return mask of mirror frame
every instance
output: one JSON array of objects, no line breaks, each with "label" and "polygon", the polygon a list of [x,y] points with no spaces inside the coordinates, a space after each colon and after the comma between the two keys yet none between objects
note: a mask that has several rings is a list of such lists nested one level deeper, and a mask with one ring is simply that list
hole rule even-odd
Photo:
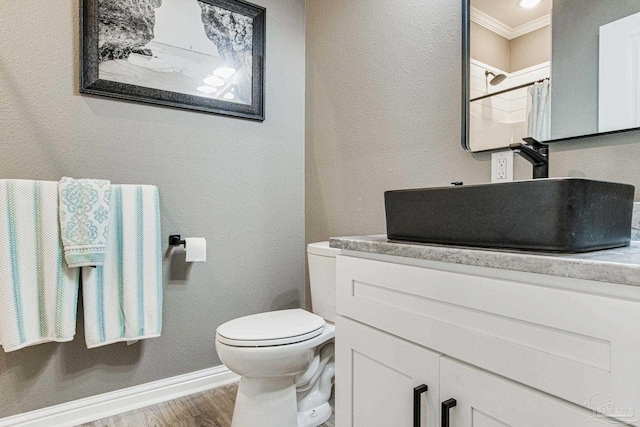
[{"label": "mirror frame", "polygon": [[461,131],[461,144],[464,151],[473,152],[469,146],[470,116],[470,38],[471,18],[470,14],[471,10],[471,0],[462,0],[462,56],[461,64],[462,72],[462,80]]},{"label": "mirror frame", "polygon": [[[461,143],[462,147],[465,151],[475,153],[505,150],[507,147],[484,150],[472,151],[469,145],[470,117],[470,62],[471,58],[470,54],[471,22],[471,0],[461,0],[462,14],[462,43],[461,50],[462,54],[461,67],[462,73],[461,122]],[[540,141],[546,144],[560,142],[591,138],[629,132],[640,131],[640,127],[633,127],[624,129],[565,137],[553,139],[546,141]]]}]

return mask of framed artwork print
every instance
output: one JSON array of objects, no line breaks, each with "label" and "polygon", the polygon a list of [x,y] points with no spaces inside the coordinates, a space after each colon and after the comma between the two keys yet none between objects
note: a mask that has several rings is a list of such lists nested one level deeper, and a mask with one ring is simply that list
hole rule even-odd
[{"label": "framed artwork print", "polygon": [[80,93],[91,94],[263,121],[264,114],[265,8],[240,0],[81,0]]}]

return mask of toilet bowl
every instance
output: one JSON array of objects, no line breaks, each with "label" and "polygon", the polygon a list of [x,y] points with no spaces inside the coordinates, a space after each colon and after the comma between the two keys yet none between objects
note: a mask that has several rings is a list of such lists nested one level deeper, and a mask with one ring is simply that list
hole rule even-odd
[{"label": "toilet bowl", "polygon": [[310,279],[312,291],[313,313],[300,309],[281,310],[256,314],[232,320],[218,327],[216,334],[216,348],[221,361],[232,371],[241,376],[233,414],[232,427],[316,427],[328,420],[332,412],[329,401],[334,380],[334,343],[335,329],[332,323],[335,317],[335,257],[340,251],[329,247],[327,241],[308,245]]}]

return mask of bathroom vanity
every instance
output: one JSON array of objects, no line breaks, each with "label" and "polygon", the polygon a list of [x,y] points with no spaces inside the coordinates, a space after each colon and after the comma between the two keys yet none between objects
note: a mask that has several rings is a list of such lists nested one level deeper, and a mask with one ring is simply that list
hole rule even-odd
[{"label": "bathroom vanity", "polygon": [[409,244],[389,243],[385,236],[332,238],[330,246],[342,249],[337,261],[336,380],[336,424],[342,427],[357,426],[497,426],[565,427],[595,425],[640,425],[640,242],[635,241],[628,247],[574,255],[558,255]]}]

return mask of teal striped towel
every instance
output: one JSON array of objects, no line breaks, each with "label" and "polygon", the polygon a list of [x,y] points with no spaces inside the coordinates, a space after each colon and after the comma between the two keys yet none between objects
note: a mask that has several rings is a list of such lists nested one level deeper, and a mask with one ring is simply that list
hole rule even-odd
[{"label": "teal striped towel", "polygon": [[112,185],[111,204],[111,213],[109,223],[109,241],[103,266],[82,269],[85,334],[87,347],[91,348],[122,341],[130,341],[160,336],[162,323],[162,249],[160,227],[158,189],[154,186],[130,185]]},{"label": "teal striped towel", "polygon": [[69,269],[63,260],[63,250],[60,242],[58,212],[58,182],[19,180],[0,180],[0,343],[5,351],[14,351],[28,346],[51,341],[63,342],[72,340],[75,334],[79,269]]},{"label": "teal striped towel", "polygon": [[76,179],[65,177],[59,182],[59,193],[60,199],[59,208],[60,226],[66,262],[69,267],[96,266],[103,265],[108,235],[108,225],[110,209],[110,181],[91,179]]}]

